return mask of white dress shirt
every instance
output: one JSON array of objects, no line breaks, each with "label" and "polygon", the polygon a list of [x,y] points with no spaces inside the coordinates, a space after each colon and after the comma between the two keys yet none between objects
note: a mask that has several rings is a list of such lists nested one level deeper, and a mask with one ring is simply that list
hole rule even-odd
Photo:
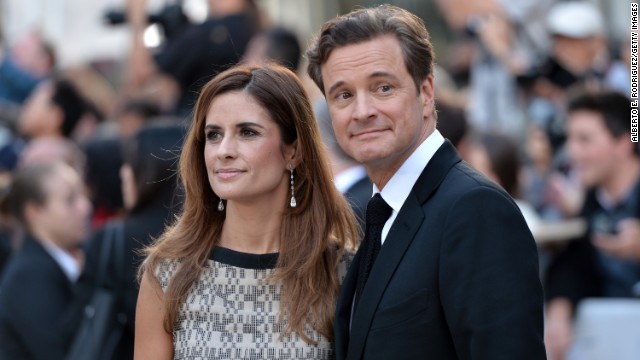
[{"label": "white dress shirt", "polygon": [[70,281],[70,282],[74,283],[78,280],[81,271],[80,266],[74,257],[64,250],[60,248],[54,244],[48,241],[43,241],[42,244],[44,248],[53,258],[56,261]]},{"label": "white dress shirt", "polygon": [[367,176],[366,169],[361,165],[356,165],[345,170],[336,175],[334,179],[334,183],[337,189],[343,194],[359,181]]},{"label": "white dress shirt", "polygon": [[382,231],[381,240],[383,245],[389,231],[399,212],[420,175],[435,153],[446,140],[436,128],[432,134],[428,136],[418,148],[412,153],[391,178],[381,191],[377,187],[374,183],[373,188],[373,195],[379,193],[384,200],[393,210],[391,215],[385,224]]}]

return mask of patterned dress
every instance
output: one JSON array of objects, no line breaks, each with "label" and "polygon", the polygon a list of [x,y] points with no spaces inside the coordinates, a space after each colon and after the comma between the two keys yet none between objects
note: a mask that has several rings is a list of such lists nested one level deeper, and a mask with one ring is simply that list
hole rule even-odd
[{"label": "patterned dress", "polygon": [[[185,302],[181,305],[177,323],[173,331],[174,351],[174,359],[196,360],[205,359],[335,359],[333,345],[330,341],[314,331],[307,329],[306,334],[318,344],[309,345],[295,333],[285,336],[280,336],[284,326],[279,320],[280,304],[282,293],[282,284],[266,280],[273,274],[278,254],[249,254],[218,247],[211,255],[207,267],[189,293]],[[164,291],[180,265],[178,261],[162,261],[158,269],[158,277]],[[338,268],[341,283],[351,262],[351,254],[347,254],[340,260]]]}]

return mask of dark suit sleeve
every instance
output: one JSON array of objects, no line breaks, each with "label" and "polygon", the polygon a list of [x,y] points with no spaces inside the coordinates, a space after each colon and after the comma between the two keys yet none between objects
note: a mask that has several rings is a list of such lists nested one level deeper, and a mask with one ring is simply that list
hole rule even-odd
[{"label": "dark suit sleeve", "polygon": [[[6,312],[10,315],[11,328],[25,343],[23,344],[34,360],[55,360],[64,358],[64,346],[63,339],[59,332],[59,325],[67,304],[64,287],[64,276],[59,269],[36,268],[16,274],[7,285],[6,289],[11,295],[7,302]],[[44,276],[37,271],[58,271],[61,278],[57,279],[54,275]],[[21,284],[30,284],[25,287]]]},{"label": "dark suit sleeve", "polygon": [[443,309],[459,359],[546,359],[543,341],[543,296],[538,271],[538,261],[536,245],[516,204],[501,191],[487,186],[481,186],[460,196],[452,205],[446,219],[440,256],[440,275],[439,284]]}]

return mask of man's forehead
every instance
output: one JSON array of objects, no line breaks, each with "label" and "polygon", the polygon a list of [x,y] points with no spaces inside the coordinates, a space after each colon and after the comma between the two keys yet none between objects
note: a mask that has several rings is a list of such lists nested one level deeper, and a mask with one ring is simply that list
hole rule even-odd
[{"label": "man's forehead", "polygon": [[358,43],[334,49],[327,59],[321,67],[325,88],[332,88],[335,83],[346,81],[354,76],[367,78],[398,77],[394,73],[404,67],[404,63],[401,54],[393,54],[401,50],[395,49],[387,41],[375,42],[370,41],[365,43]]}]

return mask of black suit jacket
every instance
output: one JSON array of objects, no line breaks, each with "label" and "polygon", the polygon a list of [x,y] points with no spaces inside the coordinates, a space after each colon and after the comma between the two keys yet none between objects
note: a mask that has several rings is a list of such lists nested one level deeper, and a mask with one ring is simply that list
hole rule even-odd
[{"label": "black suit jacket", "polygon": [[[87,252],[87,265],[77,285],[77,291],[79,295],[73,306],[75,310],[81,310],[87,305],[97,287],[102,287],[110,289],[117,289],[121,292],[118,305],[127,318],[123,336],[116,351],[118,360],[133,359],[133,354],[135,330],[135,313],[139,289],[137,277],[138,269],[144,259],[142,250],[151,243],[153,239],[159,237],[174,214],[169,206],[164,204],[170,202],[163,197],[158,197],[157,202],[151,204],[140,211],[118,221],[122,221],[123,251],[122,258],[123,264],[116,264],[116,258],[112,255],[107,263],[108,273],[114,275],[106,278],[104,283],[98,285],[98,264],[100,260],[105,228],[96,231],[91,238]],[[77,327],[80,322],[80,311],[74,311],[78,316],[69,321]],[[123,278],[117,279],[115,274],[121,274]]]},{"label": "black suit jacket", "polygon": [[373,185],[368,176],[364,176],[345,191],[344,195],[354,212],[364,230],[364,222],[366,209],[368,202],[372,196]]},{"label": "black suit jacket", "polygon": [[538,273],[538,259],[534,240],[517,206],[503,190],[473,170],[463,162],[448,140],[438,150],[420,176],[392,225],[375,263],[349,327],[358,266],[361,256],[358,252],[344,282],[337,304],[335,327],[337,359],[488,359],[546,359],[543,337],[543,295]]},{"label": "black suit jacket", "polygon": [[0,287],[0,359],[5,360],[19,359],[24,360],[32,359],[53,360],[64,359],[68,341],[61,331],[74,295],[71,283],[58,264],[35,239],[27,236],[20,250],[13,255],[4,272]]}]

